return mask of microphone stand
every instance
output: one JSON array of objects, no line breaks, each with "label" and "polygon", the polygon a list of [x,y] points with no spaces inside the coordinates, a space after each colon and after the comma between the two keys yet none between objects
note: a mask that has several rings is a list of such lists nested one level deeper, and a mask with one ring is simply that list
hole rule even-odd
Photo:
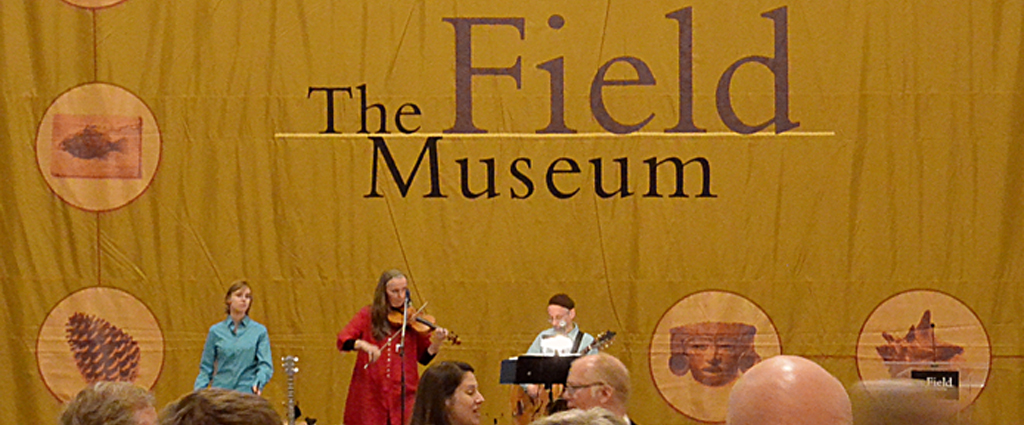
[{"label": "microphone stand", "polygon": [[935,335],[935,323],[930,323],[931,333],[932,357],[932,363],[931,368],[935,368],[939,367],[937,353],[937,345]]},{"label": "microphone stand", "polygon": [[396,346],[400,357],[401,373],[401,388],[400,392],[401,398],[400,406],[401,410],[401,424],[406,424],[405,418],[406,410],[406,370],[405,357],[406,335],[406,331],[408,323],[408,313],[411,302],[411,296],[408,288],[406,291],[406,299],[403,305],[403,324],[402,322],[400,341]]}]

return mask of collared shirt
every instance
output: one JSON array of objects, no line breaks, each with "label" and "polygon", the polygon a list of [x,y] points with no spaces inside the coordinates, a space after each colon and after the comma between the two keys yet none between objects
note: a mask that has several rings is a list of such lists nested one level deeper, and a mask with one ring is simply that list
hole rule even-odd
[{"label": "collared shirt", "polygon": [[245,316],[235,330],[234,323],[230,316],[225,320],[211,326],[203,351],[200,364],[200,372],[195,381],[194,388],[196,390],[210,386],[235,390],[250,393],[254,385],[261,390],[271,378],[273,374],[273,364],[268,333],[266,327]]},{"label": "collared shirt", "polygon": [[[553,327],[539,333],[528,350],[527,349],[527,354],[539,354],[544,353],[542,346],[542,342],[545,338],[549,338],[558,334],[560,334]],[[594,342],[594,337],[587,333],[583,333],[583,337],[577,350],[583,350]],[[567,335],[570,340],[574,342],[580,332],[578,324],[573,323],[574,327]],[[596,354],[598,350],[591,350],[584,354]],[[559,354],[568,354],[560,352]],[[571,349],[571,344],[569,348]]]}]

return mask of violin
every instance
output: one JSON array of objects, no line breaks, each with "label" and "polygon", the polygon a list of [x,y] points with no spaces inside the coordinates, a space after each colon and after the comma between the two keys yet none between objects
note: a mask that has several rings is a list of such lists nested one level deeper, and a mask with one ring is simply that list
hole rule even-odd
[{"label": "violin", "polygon": [[[434,331],[437,327],[435,318],[429,314],[418,312],[413,314],[408,323],[410,328],[419,333],[428,333]],[[389,322],[394,326],[401,326],[403,323],[403,312],[394,310],[389,313],[388,318]],[[460,345],[461,341],[455,333],[449,330],[445,339],[455,345]]]}]

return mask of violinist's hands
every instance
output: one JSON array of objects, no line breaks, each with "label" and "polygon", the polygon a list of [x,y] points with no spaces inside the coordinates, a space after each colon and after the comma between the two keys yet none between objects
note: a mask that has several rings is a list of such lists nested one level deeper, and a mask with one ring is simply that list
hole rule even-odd
[{"label": "violinist's hands", "polygon": [[427,350],[432,354],[436,354],[447,338],[449,333],[446,328],[437,327],[433,332],[431,336],[431,344]]},{"label": "violinist's hands", "polygon": [[259,396],[261,396],[261,391],[258,387],[257,385],[253,385],[252,390],[253,393]]},{"label": "violinist's hands", "polygon": [[355,344],[356,348],[367,353],[369,358],[369,362],[372,363],[376,361],[380,356],[381,353],[378,347],[365,341],[361,340],[357,340]]}]

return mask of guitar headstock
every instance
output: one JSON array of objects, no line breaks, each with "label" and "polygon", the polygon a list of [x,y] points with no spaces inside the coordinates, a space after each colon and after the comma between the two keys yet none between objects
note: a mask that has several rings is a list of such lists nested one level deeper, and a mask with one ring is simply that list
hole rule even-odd
[{"label": "guitar headstock", "polygon": [[597,335],[586,351],[587,352],[594,350],[602,350],[606,348],[611,345],[612,341],[616,335],[616,332],[608,330]]},{"label": "guitar headstock", "polygon": [[297,363],[300,359],[296,356],[289,355],[282,358],[282,367],[287,375],[290,377],[294,376],[298,371]]}]

